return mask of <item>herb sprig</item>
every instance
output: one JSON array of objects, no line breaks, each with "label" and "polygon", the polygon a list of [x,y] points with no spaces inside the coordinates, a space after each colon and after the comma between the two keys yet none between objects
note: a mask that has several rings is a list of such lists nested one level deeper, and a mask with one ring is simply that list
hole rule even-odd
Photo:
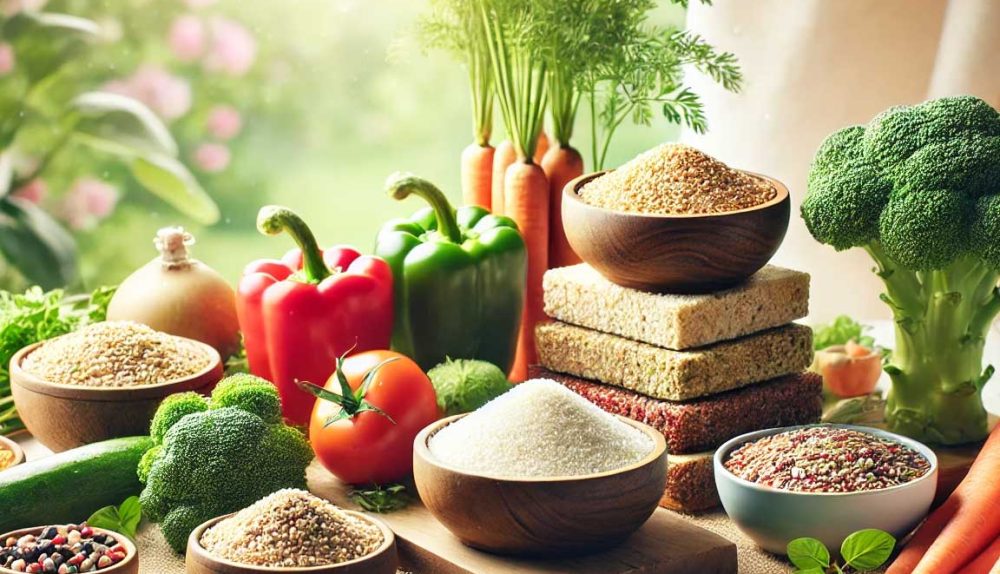
[{"label": "herb sprig", "polygon": [[796,568],[797,574],[824,574],[831,573],[844,574],[850,569],[857,571],[871,570],[879,567],[889,559],[895,547],[896,541],[894,537],[886,532],[876,529],[865,529],[853,533],[844,539],[840,549],[843,565],[832,561],[829,551],[821,541],[807,537],[795,539],[788,543],[786,551],[789,559]]},{"label": "herb sprig", "polygon": [[94,512],[87,520],[87,524],[93,527],[101,528],[123,534],[131,539],[135,540],[138,527],[142,518],[141,508],[138,496],[130,496],[117,507],[113,506],[106,506]]}]

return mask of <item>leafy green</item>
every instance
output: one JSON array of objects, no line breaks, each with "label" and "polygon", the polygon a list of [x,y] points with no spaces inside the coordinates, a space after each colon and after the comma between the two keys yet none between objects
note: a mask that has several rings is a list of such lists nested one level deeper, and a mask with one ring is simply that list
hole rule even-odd
[{"label": "leafy green", "polygon": [[136,536],[137,529],[142,519],[141,507],[137,496],[130,496],[117,507],[113,506],[106,506],[94,512],[87,520],[88,525],[120,533],[134,540]]},{"label": "leafy green", "polygon": [[841,554],[846,564],[858,570],[867,570],[878,568],[890,557],[895,546],[895,539],[889,534],[879,529],[866,529],[850,534],[843,542],[841,548]]},{"label": "leafy green", "polygon": [[795,539],[788,543],[786,551],[788,558],[797,569],[795,574],[825,574],[831,572],[843,574],[848,567],[858,571],[872,570],[879,567],[889,559],[895,546],[895,538],[888,533],[878,529],[865,529],[853,533],[844,539],[841,548],[841,556],[844,561],[843,566],[835,562],[831,562],[829,551],[821,541],[807,537]]},{"label": "leafy green", "polygon": [[871,328],[861,324],[847,315],[839,315],[830,324],[813,327],[813,342],[815,350],[820,350],[837,345],[843,345],[852,340],[859,344],[872,349],[875,345],[874,338],[866,334]]},{"label": "leafy green", "polygon": [[0,434],[7,434],[23,427],[17,415],[10,392],[10,382],[8,368],[11,359],[16,352],[31,344],[67,333],[91,323],[104,320],[108,303],[114,292],[115,287],[102,287],[87,295],[68,296],[61,290],[44,291],[39,287],[33,287],[20,294],[0,290]]},{"label": "leafy green", "polygon": [[406,507],[410,501],[410,496],[404,484],[391,484],[387,485],[375,485],[369,488],[360,488],[352,490],[349,496],[351,500],[366,511],[378,513],[388,513]]},{"label": "leafy green", "polygon": [[788,543],[786,552],[790,561],[798,568],[802,570],[807,570],[811,568],[827,568],[830,564],[830,554],[826,547],[819,541],[813,538],[798,538]]}]

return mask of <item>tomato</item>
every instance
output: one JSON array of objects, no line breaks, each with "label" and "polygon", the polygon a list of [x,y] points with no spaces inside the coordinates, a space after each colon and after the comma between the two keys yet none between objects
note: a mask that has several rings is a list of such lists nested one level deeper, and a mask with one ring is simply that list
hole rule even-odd
[{"label": "tomato", "polygon": [[[353,484],[384,483],[400,480],[412,472],[413,442],[419,431],[440,418],[435,391],[426,374],[408,357],[391,351],[377,350],[360,353],[341,360],[340,367],[351,388],[357,391],[370,371],[378,368],[364,398],[366,403],[382,411],[367,410],[341,419],[327,425],[327,421],[341,412],[342,406],[328,400],[317,399],[312,413],[309,430],[310,442],[317,457],[328,470],[343,481]],[[328,392],[343,396],[336,372],[324,387]]]}]

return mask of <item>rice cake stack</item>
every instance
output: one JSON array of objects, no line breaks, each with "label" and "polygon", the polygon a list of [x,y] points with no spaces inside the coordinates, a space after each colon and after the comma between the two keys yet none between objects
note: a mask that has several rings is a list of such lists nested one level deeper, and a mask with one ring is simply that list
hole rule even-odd
[{"label": "rice cake stack", "polygon": [[740,434],[771,427],[817,422],[822,413],[821,378],[806,371],[812,360],[812,334],[809,328],[792,322],[808,313],[809,275],[768,265],[739,286],[715,293],[692,295],[650,293],[618,286],[585,264],[549,270],[544,279],[545,312],[554,320],[536,327],[536,343],[540,365],[533,367],[529,376],[554,379],[606,410],[650,425],[664,433],[671,456],[667,488],[661,506],[690,512],[704,510],[719,504],[712,474],[712,452],[725,441]]}]

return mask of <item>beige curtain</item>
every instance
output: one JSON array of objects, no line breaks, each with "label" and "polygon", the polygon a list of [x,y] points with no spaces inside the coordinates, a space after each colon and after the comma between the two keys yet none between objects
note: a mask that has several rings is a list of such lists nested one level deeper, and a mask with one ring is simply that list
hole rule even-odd
[{"label": "beige curtain", "polygon": [[843,126],[867,122],[875,114],[892,105],[917,103],[930,97],[972,93],[1000,108],[1000,0],[716,0],[709,7],[692,0],[687,25],[717,47],[737,54],[746,78],[743,92],[731,95],[695,73],[689,80],[704,98],[709,120],[709,134],[684,133],[683,139],[731,165],[771,175],[787,184],[793,195],[793,213],[788,235],[774,263],[807,271],[812,274],[811,320],[823,321],[843,312],[862,319],[888,318],[888,311],[877,297],[882,288],[871,272],[872,262],[859,250],[838,253],[812,239],[798,215],[812,155],[825,136]]}]

